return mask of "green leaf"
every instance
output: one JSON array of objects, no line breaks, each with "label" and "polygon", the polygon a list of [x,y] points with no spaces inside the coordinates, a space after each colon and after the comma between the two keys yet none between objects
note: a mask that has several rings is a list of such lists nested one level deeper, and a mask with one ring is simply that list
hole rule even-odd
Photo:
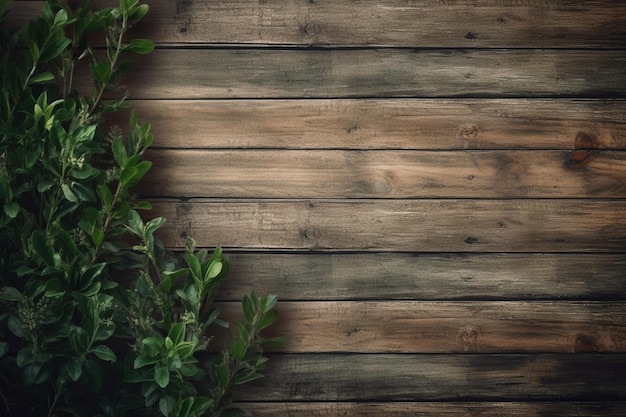
[{"label": "green leaf", "polygon": [[50,61],[58,56],[71,44],[71,40],[67,38],[63,37],[64,38],[53,38],[49,45],[47,45],[41,52],[39,56],[39,62],[44,63]]},{"label": "green leaf", "polygon": [[56,14],[54,18],[53,27],[59,27],[65,25],[68,21],[68,14],[66,10],[64,9],[60,9]]},{"label": "green leaf", "polygon": [[124,167],[128,159],[127,151],[123,142],[121,139],[116,139],[112,144],[112,149],[115,161],[117,162],[120,167]]},{"label": "green leaf", "polygon": [[74,194],[70,187],[67,183],[65,183],[61,185],[61,186],[63,194],[66,199],[71,202],[76,203],[79,201],[78,197]]},{"label": "green leaf", "polygon": [[142,355],[140,355],[135,358],[133,365],[135,370],[143,367],[146,366],[155,364],[160,361],[159,360],[159,359]]},{"label": "green leaf", "polygon": [[190,411],[190,415],[195,416],[200,416],[204,414],[214,402],[214,400],[210,398],[206,397],[196,397],[192,407]]},{"label": "green leaf", "polygon": [[273,310],[269,310],[271,311],[266,312],[258,323],[257,330],[261,330],[273,324],[277,319],[277,312]]},{"label": "green leaf", "polygon": [[215,261],[212,261],[206,273],[204,278],[206,282],[217,277],[222,271],[222,263],[223,262],[214,260]]},{"label": "green leaf", "polygon": [[4,205],[4,211],[7,216],[12,219],[14,219],[19,214],[20,208],[19,204],[16,202],[11,202]]},{"label": "green leaf", "polygon": [[169,370],[167,366],[157,366],[154,370],[154,381],[162,388],[166,388],[169,384],[170,378],[170,374]]},{"label": "green leaf", "polygon": [[142,19],[147,13],[150,7],[146,4],[140,4],[133,8],[133,9],[129,15],[129,21],[133,23],[134,23]]},{"label": "green leaf", "polygon": [[43,193],[51,189],[57,182],[51,179],[44,179],[38,184],[37,188],[38,192]]},{"label": "green leaf", "polygon": [[177,323],[173,325],[168,333],[168,337],[172,340],[173,344],[177,345],[177,344],[181,343],[184,339],[185,333],[185,328],[183,323]]},{"label": "green leaf", "polygon": [[234,385],[238,385],[250,382],[263,377],[263,375],[259,373],[255,372],[252,372],[238,377],[233,381]]},{"label": "green leaf", "polygon": [[125,47],[124,50],[127,51],[139,54],[148,54],[153,51],[155,46],[153,42],[149,40],[145,39],[133,39],[130,44]]},{"label": "green leaf", "polygon": [[9,344],[6,342],[2,341],[1,343],[0,341],[0,358],[1,358],[8,352],[9,348]]},{"label": "green leaf", "polygon": [[102,185],[99,189],[99,194],[104,206],[107,208],[111,208],[113,201],[113,195],[108,185],[104,184],[106,185]]},{"label": "green leaf", "polygon": [[43,72],[32,77],[29,81],[30,84],[35,84],[42,83],[53,80],[55,77],[52,73],[48,72]]},{"label": "green leaf", "polygon": [[187,262],[189,266],[191,272],[194,279],[197,283],[201,283],[202,281],[202,271],[201,264],[197,257],[192,253],[190,253],[187,257]]},{"label": "green leaf", "polygon": [[52,250],[48,244],[42,232],[37,230],[32,233],[32,243],[34,252],[41,257],[45,264],[51,266],[55,266],[54,258],[54,254]]},{"label": "green leaf", "polygon": [[72,359],[71,359],[65,364],[65,369],[71,379],[75,382],[79,379],[82,374],[82,364],[80,360],[76,358]]},{"label": "green leaf", "polygon": [[217,374],[218,380],[219,383],[222,388],[225,388],[229,386],[229,370],[228,365],[224,363],[220,363],[220,364],[215,365],[215,370]]},{"label": "green leaf", "polygon": [[231,352],[233,356],[236,360],[242,360],[246,352],[246,345],[244,340],[240,338],[239,338],[237,339],[236,339],[231,348]]},{"label": "green leaf", "polygon": [[171,396],[163,396],[159,401],[159,409],[163,415],[163,416],[168,417],[169,417],[174,409],[176,402],[175,398]]},{"label": "green leaf", "polygon": [[181,342],[176,345],[176,351],[181,359],[186,359],[192,356],[196,346],[196,344],[192,342]]},{"label": "green leaf", "polygon": [[280,347],[282,346],[289,341],[289,337],[277,337],[275,338],[267,339],[263,341],[263,345],[267,347]]},{"label": "green leaf", "polygon": [[244,315],[244,318],[246,322],[251,323],[253,322],[255,313],[254,308],[254,307],[250,298],[246,296],[245,295],[242,299],[242,307]]},{"label": "green leaf", "polygon": [[11,332],[12,333],[16,336],[21,338],[25,337],[25,334],[22,326],[22,322],[17,318],[12,315],[8,318],[7,322],[7,326]]},{"label": "green leaf", "polygon": [[22,373],[22,380],[24,381],[25,385],[30,386],[36,384],[40,377],[41,363],[30,363],[24,367]]},{"label": "green leaf", "polygon": [[194,398],[192,397],[188,397],[183,400],[183,401],[178,403],[177,410],[177,414],[176,412],[177,417],[188,417],[194,402]]},{"label": "green leaf", "polygon": [[162,350],[164,343],[160,337],[150,336],[142,340],[142,345],[146,350],[147,354],[152,357],[156,357]]},{"label": "green leaf", "polygon": [[110,64],[106,61],[95,64],[91,64],[91,72],[94,79],[99,82],[103,84],[107,84],[110,80],[111,76],[111,69]]},{"label": "green leaf", "polygon": [[113,350],[107,346],[103,345],[93,346],[90,350],[90,352],[97,356],[100,359],[105,361],[114,362],[118,359],[117,358]]},{"label": "green leaf", "polygon": [[73,350],[77,355],[82,355],[88,352],[89,346],[89,336],[83,328],[79,327],[74,327],[70,330],[69,337],[69,341],[71,346]]}]

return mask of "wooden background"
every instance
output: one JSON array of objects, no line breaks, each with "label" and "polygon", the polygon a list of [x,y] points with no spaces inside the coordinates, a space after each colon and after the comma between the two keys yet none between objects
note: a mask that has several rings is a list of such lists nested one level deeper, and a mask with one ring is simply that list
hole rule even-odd
[{"label": "wooden background", "polygon": [[155,53],[135,60],[134,77],[128,80],[133,106],[152,124],[157,143],[150,155],[156,166],[137,192],[154,202],[154,214],[169,218],[161,234],[170,247],[180,248],[190,235],[203,247],[224,246],[234,268],[220,295],[225,315],[237,316],[237,302],[250,288],[278,294],[280,319],[268,335],[288,335],[290,342],[272,353],[266,378],[239,391],[238,398],[256,417],[477,416],[623,416],[626,408],[626,129],[626,5],[616,0],[148,0],[152,10],[133,34],[157,41]]}]

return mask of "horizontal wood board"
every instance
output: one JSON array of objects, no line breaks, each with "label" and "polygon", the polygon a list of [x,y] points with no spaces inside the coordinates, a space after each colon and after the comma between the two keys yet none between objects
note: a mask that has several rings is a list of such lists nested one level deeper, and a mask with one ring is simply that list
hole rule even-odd
[{"label": "horizontal wood board", "polygon": [[[268,99],[154,100],[130,100],[142,119],[149,120],[156,133],[154,147],[178,149],[311,149],[395,150],[536,149],[570,150],[577,149],[626,149],[626,123],[623,116],[626,111],[626,102],[622,100],[585,99],[382,99]],[[119,113],[110,122],[126,127],[128,113]]]},{"label": "horizontal wood board", "polygon": [[[250,44],[265,46],[352,46],[366,47],[377,46],[451,48],[611,48],[623,46],[626,40],[622,17],[623,8],[619,2],[587,0],[532,1],[526,0],[447,0],[443,1],[423,0],[373,0],[345,1],[315,0],[310,1],[288,0],[223,0],[207,2],[177,1],[148,1],[151,7],[150,17],[135,27],[135,35],[148,37],[163,45],[226,44],[233,47]],[[19,1],[14,8],[14,19],[20,22],[32,17],[41,6],[42,1]],[[93,5],[98,7],[115,4],[113,0],[94,0]]]},{"label": "horizontal wood board", "polygon": [[429,49],[278,49],[178,48],[172,49],[158,49],[148,56],[133,57],[134,72],[128,77],[131,97],[137,99],[294,98],[390,98],[417,97],[426,98],[481,97],[507,98],[524,97],[626,97],[626,81],[622,69],[626,61],[626,50],[546,50],[524,49],[505,50]]},{"label": "horizontal wood board", "polygon": [[191,199],[186,201],[164,200],[154,201],[152,215],[165,217],[168,221],[159,232],[172,248],[184,248],[187,237],[192,236],[199,246],[254,249],[289,250],[425,252],[569,252],[622,253],[626,240],[626,207],[622,200],[544,200],[534,199],[512,200],[429,200],[425,199],[413,200],[387,199],[382,200],[248,200]]},{"label": "horizontal wood board", "polygon": [[[132,57],[134,74],[126,80],[132,105],[154,130],[153,170],[136,192],[152,201],[154,209],[145,216],[164,215],[168,220],[160,235],[169,247],[180,251],[189,235],[202,247],[224,246],[233,268],[218,297],[225,318],[240,316],[237,300],[251,289],[278,294],[279,322],[266,334],[288,336],[291,342],[271,352],[266,378],[238,390],[236,398],[257,417],[478,416],[622,416],[625,405],[626,228],[624,151],[626,142],[626,28],[622,3],[605,0],[384,0],[263,0],[176,1],[148,0],[151,11],[131,34],[155,39],[158,48],[148,57]],[[18,1],[12,13],[16,24],[35,14],[42,2]],[[109,121],[127,128],[127,112]],[[112,4],[110,0],[96,0],[95,6]]]},{"label": "horizontal wood board", "polygon": [[[276,309],[282,319],[265,333],[268,337],[288,334],[293,335],[286,344],[272,351],[299,353],[307,352],[324,353],[342,352],[365,353],[509,353],[521,352],[538,353],[623,352],[626,348],[626,305],[622,302],[565,302],[561,301],[535,302],[510,301],[506,302],[483,301],[463,302],[423,301],[394,301],[373,302],[340,301],[320,302],[279,302]],[[243,317],[238,303],[219,303],[221,310],[227,317]]]}]

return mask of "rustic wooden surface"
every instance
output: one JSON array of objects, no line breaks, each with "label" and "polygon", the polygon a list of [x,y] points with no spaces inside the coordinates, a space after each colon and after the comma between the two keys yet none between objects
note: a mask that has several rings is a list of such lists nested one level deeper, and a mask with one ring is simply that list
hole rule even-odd
[{"label": "rustic wooden surface", "polygon": [[[131,103],[154,128],[153,171],[136,192],[154,202],[152,214],[168,217],[160,235],[171,248],[180,249],[189,235],[204,247],[224,246],[233,268],[218,297],[226,318],[240,315],[237,301],[251,289],[279,295],[279,321],[267,334],[288,336],[291,342],[272,351],[266,378],[240,389],[237,399],[256,416],[349,417],[623,416],[626,408],[626,162],[626,36],[623,3],[606,0],[519,1],[515,0],[263,0],[174,1],[148,0],[152,12],[132,32],[158,42],[153,54],[133,59],[134,75],[128,81]],[[35,14],[41,2],[21,1],[13,9],[15,23]],[[125,113],[110,122],[127,126]],[[96,0],[96,7],[113,0]]]}]

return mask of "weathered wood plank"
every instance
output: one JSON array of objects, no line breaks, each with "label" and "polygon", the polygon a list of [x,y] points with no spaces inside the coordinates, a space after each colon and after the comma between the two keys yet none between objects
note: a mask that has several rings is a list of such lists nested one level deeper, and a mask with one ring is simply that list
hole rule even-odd
[{"label": "weathered wood plank", "polygon": [[626,397],[626,362],[622,354],[609,355],[587,354],[553,354],[537,355],[515,354],[466,354],[452,355],[406,354],[272,354],[264,377],[240,391],[237,398],[243,401],[465,401],[473,400],[486,401],[537,401],[541,400],[578,401],[624,401]]},{"label": "weathered wood plank", "polygon": [[138,189],[138,194],[161,197],[276,198],[554,198],[626,198],[626,154],[622,152],[598,151],[449,151],[327,151],[259,150],[255,151],[211,150],[175,150],[165,149],[149,152],[146,157],[159,167],[148,174]]},{"label": "weathered wood plank", "polygon": [[[626,305],[622,302],[496,302],[492,301],[458,302],[388,301],[372,302],[343,301],[339,302],[279,302],[276,307],[280,319],[267,330],[266,337],[286,336],[290,341],[274,351],[297,353],[343,352],[358,353],[453,353],[470,352],[493,353],[556,353],[599,352],[626,353]],[[230,321],[242,321],[241,305],[237,303],[219,303],[224,318]]]},{"label": "weathered wood plank", "polygon": [[337,402],[333,403],[323,402],[274,402],[270,403],[239,403],[241,407],[251,411],[255,417],[383,417],[504,417],[533,417],[544,416],[573,417],[623,417],[626,402],[592,402],[588,403],[574,402],[569,403],[561,402],[533,402],[529,403],[519,402],[452,402],[448,403],[430,402]]},{"label": "weathered wood plank", "polygon": [[133,57],[134,69],[127,81],[131,97],[137,99],[278,98],[421,97],[491,97],[495,98],[572,96],[581,97],[621,97],[626,95],[626,79],[621,68],[626,61],[626,50],[597,51],[565,50],[419,50],[394,49],[294,50],[257,49],[160,49],[147,56]]},{"label": "weathered wood plank", "polygon": [[617,4],[606,1],[514,2],[492,0],[457,0],[443,2],[387,0],[350,2],[324,1],[270,0],[265,2],[229,0],[206,4],[160,1],[152,3],[153,17],[146,32],[149,36],[154,34],[160,42],[189,42],[364,46],[378,45],[412,47],[587,47],[623,46],[626,40],[621,17],[623,10]]},{"label": "weathered wood plank", "polygon": [[227,253],[231,265],[230,274],[221,285],[220,300],[239,300],[254,287],[260,294],[269,293],[279,294],[280,300],[525,300],[549,299],[622,300],[626,297],[626,281],[623,277],[626,266],[626,255],[570,254],[415,254],[393,253],[307,254],[299,253]]},{"label": "weathered wood plank", "polygon": [[[620,2],[567,0],[546,2],[493,0],[404,1],[400,0],[342,1],[321,1],[275,0],[259,2],[252,0],[227,0],[204,2],[149,0],[150,12],[134,33],[138,36],[144,36],[163,44],[210,43],[276,45],[359,46],[436,47],[522,47],[557,48],[620,47],[626,43],[626,34],[623,29],[622,10]],[[36,15],[40,2],[18,1],[11,18],[21,22]],[[116,4],[113,0],[93,1],[95,7]]]},{"label": "weathered wood plank", "polygon": [[[371,100],[188,100],[130,101],[142,119],[149,120],[155,133],[155,147],[192,148],[391,149],[557,149],[569,150],[579,147],[626,149],[626,102],[622,100],[543,100],[539,99],[425,100],[406,99],[400,100]],[[126,126],[128,114],[118,113],[113,122]]]},{"label": "weathered wood plank", "polygon": [[168,221],[160,232],[167,245],[174,248],[184,248],[187,236],[192,236],[200,246],[255,249],[366,250],[425,252],[623,252],[626,242],[626,205],[620,200],[577,201],[573,200],[399,200],[307,201],[291,200],[279,201],[218,200],[154,201],[152,215],[164,216]]}]

